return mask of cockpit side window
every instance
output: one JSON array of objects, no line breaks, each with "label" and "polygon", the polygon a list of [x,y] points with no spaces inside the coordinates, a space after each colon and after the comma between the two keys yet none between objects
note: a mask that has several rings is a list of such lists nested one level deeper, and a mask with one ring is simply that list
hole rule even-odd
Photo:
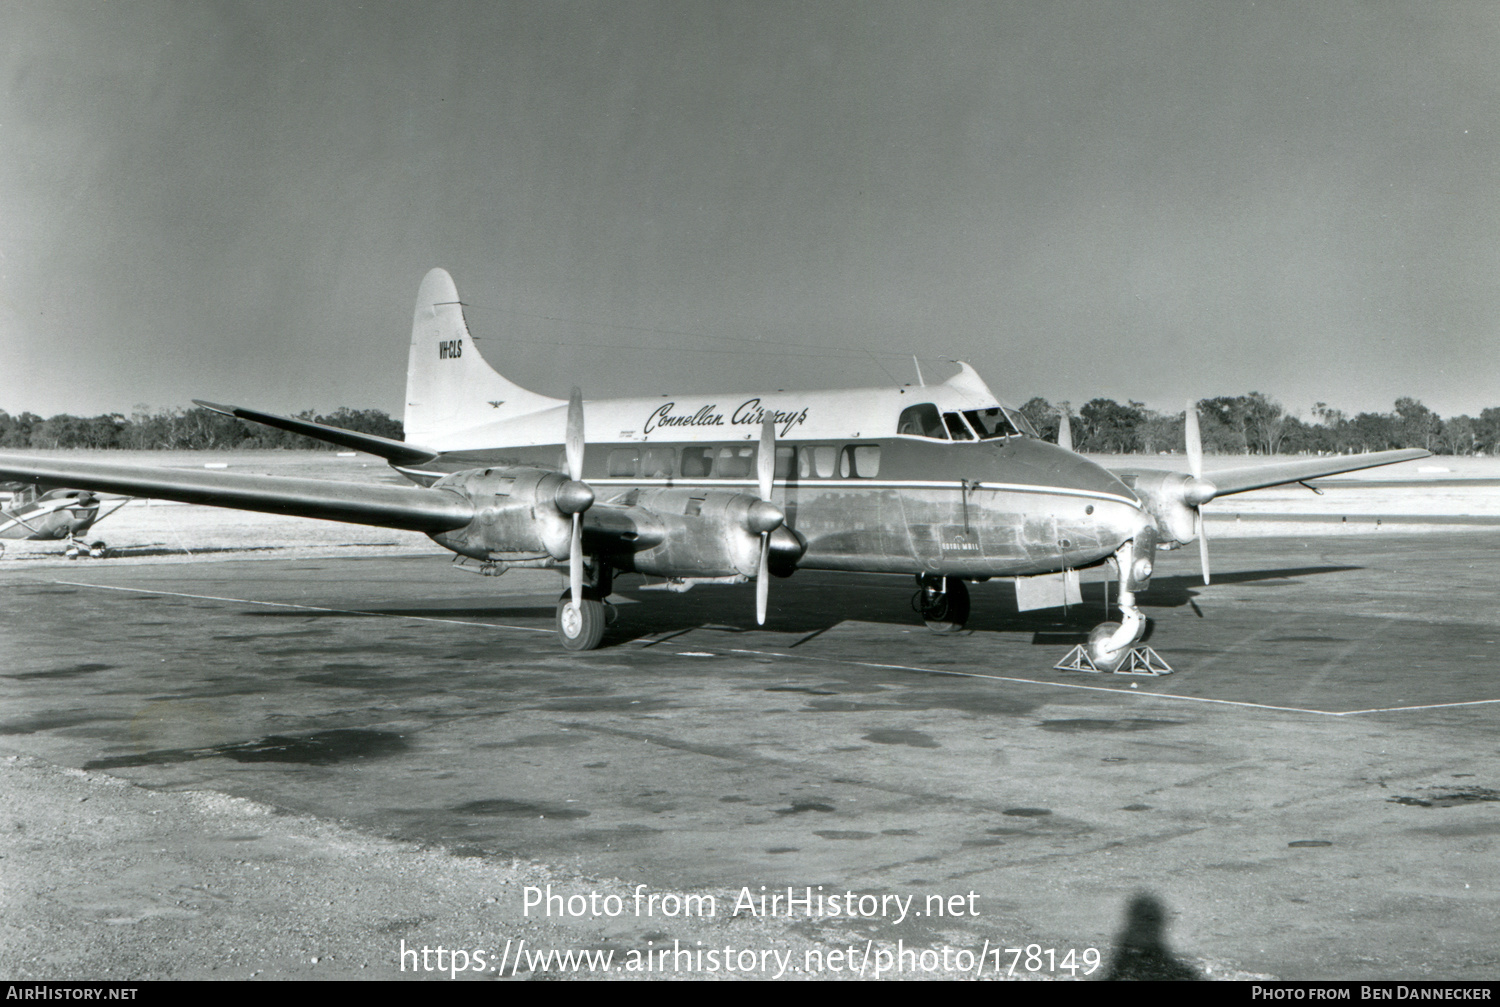
[{"label": "cockpit side window", "polygon": [[938,439],[947,439],[942,420],[936,406],[930,403],[922,403],[904,409],[899,416],[897,434],[902,435],[917,436]]},{"label": "cockpit side window", "polygon": [[1021,432],[1024,435],[1034,439],[1040,439],[1039,435],[1024,414],[1014,409],[1006,408],[1005,412],[1012,422]]},{"label": "cockpit side window", "polygon": [[1020,435],[1018,430],[1000,407],[994,407],[987,409],[966,411],[963,415],[983,440]]},{"label": "cockpit side window", "polygon": [[956,412],[943,413],[943,418],[946,423],[948,431],[954,441],[973,441],[975,437],[962,417]]}]

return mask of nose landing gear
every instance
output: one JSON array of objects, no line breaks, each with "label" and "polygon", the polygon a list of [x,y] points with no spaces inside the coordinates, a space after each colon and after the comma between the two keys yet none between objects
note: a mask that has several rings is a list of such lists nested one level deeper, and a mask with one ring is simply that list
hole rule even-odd
[{"label": "nose landing gear", "polygon": [[1136,602],[1135,592],[1146,587],[1152,571],[1152,561],[1155,543],[1149,536],[1143,536],[1139,549],[1135,540],[1127,541],[1116,553],[1115,562],[1120,572],[1119,606],[1121,614],[1121,622],[1108,621],[1096,626],[1090,633],[1086,644],[1075,646],[1055,669],[1096,673],[1105,672],[1154,676],[1172,673],[1172,669],[1152,648],[1138,645],[1146,630],[1147,623]]}]

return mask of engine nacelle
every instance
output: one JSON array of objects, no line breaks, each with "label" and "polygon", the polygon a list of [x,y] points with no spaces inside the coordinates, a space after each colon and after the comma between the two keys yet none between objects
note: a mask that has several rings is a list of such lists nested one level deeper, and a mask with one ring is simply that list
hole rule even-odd
[{"label": "engine nacelle", "polygon": [[641,492],[633,506],[649,512],[664,533],[657,544],[619,559],[622,566],[639,572],[670,577],[696,577],[755,576],[759,571],[760,534],[752,529],[763,528],[769,523],[764,503],[756,496],[742,493],[684,488],[670,488]]},{"label": "engine nacelle", "polygon": [[467,527],[431,536],[435,541],[454,552],[480,560],[517,563],[567,560],[570,549],[572,513],[586,508],[593,498],[587,487],[555,472],[518,467],[467,470],[447,476],[434,483],[434,488],[450,489],[466,496],[475,506],[475,516]]},{"label": "engine nacelle", "polygon": [[1174,547],[1192,542],[1197,538],[1196,524],[1196,509],[1214,497],[1217,489],[1211,483],[1187,474],[1167,471],[1134,472],[1129,483],[1155,521],[1161,538]]}]

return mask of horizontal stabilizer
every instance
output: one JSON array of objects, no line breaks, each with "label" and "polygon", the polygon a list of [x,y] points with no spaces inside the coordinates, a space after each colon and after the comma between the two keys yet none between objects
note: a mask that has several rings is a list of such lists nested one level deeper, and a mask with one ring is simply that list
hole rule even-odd
[{"label": "horizontal stabilizer", "polygon": [[422,465],[438,457],[439,452],[404,442],[277,414],[273,414],[231,405],[223,405],[194,399],[194,404],[219,413],[269,426],[337,445],[362,451],[382,457],[396,465]]},{"label": "horizontal stabilizer", "polygon": [[1216,497],[1259,489],[1428,457],[1432,452],[1420,449],[1404,449],[1345,456],[1327,456],[1300,461],[1208,472],[1205,476],[1217,489]]},{"label": "horizontal stabilizer", "polygon": [[19,479],[34,483],[190,503],[402,529],[432,534],[464,527],[473,519],[474,509],[470,501],[449,490],[139,466],[0,454],[0,479]]}]

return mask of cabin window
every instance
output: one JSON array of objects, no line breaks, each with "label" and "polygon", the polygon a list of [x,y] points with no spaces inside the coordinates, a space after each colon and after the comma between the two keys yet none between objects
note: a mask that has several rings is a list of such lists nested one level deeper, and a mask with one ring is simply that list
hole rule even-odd
[{"label": "cabin window", "polygon": [[1019,435],[1019,430],[1014,426],[1001,408],[996,407],[987,409],[966,411],[963,415],[983,440]]},{"label": "cabin window", "polygon": [[837,451],[833,446],[802,447],[798,454],[799,462],[798,470],[800,478],[809,478],[815,475],[820,478],[829,478],[833,476],[837,459]]},{"label": "cabin window", "polygon": [[951,412],[942,414],[948,430],[953,440],[958,441],[971,441],[975,439],[973,434],[958,413]]},{"label": "cabin window", "polygon": [[681,473],[684,478],[704,478],[713,475],[713,459],[714,449],[710,447],[690,447],[682,449]]},{"label": "cabin window", "polygon": [[675,449],[669,448],[646,448],[643,453],[640,474],[641,478],[669,478],[674,474],[676,459]]},{"label": "cabin window", "polygon": [[611,451],[608,457],[608,476],[613,477],[636,477],[639,460],[639,450],[635,448],[625,448]]},{"label": "cabin window", "polygon": [[789,479],[793,470],[793,463],[796,451],[790,447],[779,447],[775,449],[775,457],[774,478],[783,480]]},{"label": "cabin window", "polygon": [[918,436],[946,440],[947,436],[944,430],[944,425],[936,406],[930,403],[924,403],[909,407],[901,412],[898,422],[897,433],[901,435]]},{"label": "cabin window", "polygon": [[878,475],[880,463],[880,449],[878,445],[851,445],[844,448],[841,454],[840,467],[840,475],[844,478],[873,478]]},{"label": "cabin window", "polygon": [[719,478],[734,479],[744,478],[751,475],[756,448],[745,446],[743,447],[727,447],[719,449],[714,475]]}]

